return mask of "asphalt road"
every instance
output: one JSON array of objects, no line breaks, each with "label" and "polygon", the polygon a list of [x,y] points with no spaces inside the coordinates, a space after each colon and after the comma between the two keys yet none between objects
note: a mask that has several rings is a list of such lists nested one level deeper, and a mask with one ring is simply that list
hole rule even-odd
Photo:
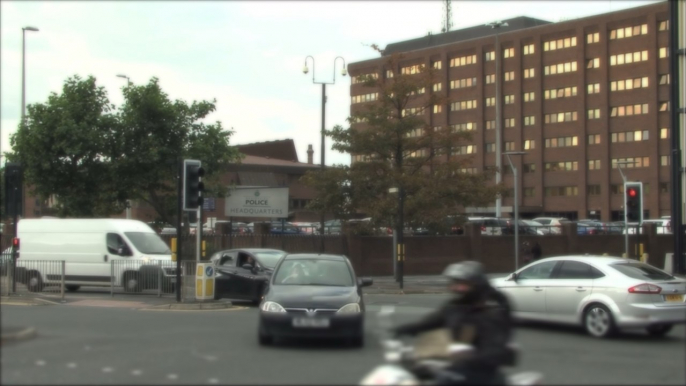
[{"label": "asphalt road", "polygon": [[[39,334],[33,339],[0,346],[2,371],[0,382],[5,385],[14,384],[356,384],[382,360],[381,351],[376,339],[375,315],[382,305],[396,305],[395,322],[402,322],[418,318],[438,305],[446,295],[371,295],[366,297],[368,306],[367,345],[361,349],[350,348],[333,342],[289,342],[273,347],[260,347],[257,342],[256,324],[258,310],[252,307],[223,311],[194,312],[172,311],[143,311],[139,309],[66,305],[31,307],[2,305],[2,326],[33,326]],[[664,338],[655,339],[642,332],[629,333],[611,340],[600,340],[589,337],[580,329],[542,325],[517,326],[515,338],[522,348],[521,361],[512,371],[536,370],[543,373],[545,384],[686,384],[685,362],[686,329],[681,325]]]}]

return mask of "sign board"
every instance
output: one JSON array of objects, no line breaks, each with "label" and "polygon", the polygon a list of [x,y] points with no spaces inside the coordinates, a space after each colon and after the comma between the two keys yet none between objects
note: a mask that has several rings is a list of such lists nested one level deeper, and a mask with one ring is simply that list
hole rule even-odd
[{"label": "sign board", "polygon": [[288,215],[288,206],[289,188],[235,188],[230,191],[230,196],[226,197],[225,202],[225,215],[231,217],[250,217],[273,218],[286,218]]},{"label": "sign board", "polygon": [[210,212],[214,212],[215,210],[215,198],[211,197],[205,197],[203,203],[203,211]]}]

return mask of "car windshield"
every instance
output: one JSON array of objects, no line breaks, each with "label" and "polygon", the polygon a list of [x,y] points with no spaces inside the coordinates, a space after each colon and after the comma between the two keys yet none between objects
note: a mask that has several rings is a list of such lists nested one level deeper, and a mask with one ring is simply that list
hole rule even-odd
[{"label": "car windshield", "polygon": [[283,261],[275,275],[274,282],[275,285],[301,285],[324,286],[344,286],[348,287],[353,286],[353,277],[349,267],[344,261],[338,261],[322,259],[295,259]]},{"label": "car windshield", "polygon": [[671,280],[676,278],[663,271],[644,263],[619,263],[609,265],[616,270],[627,276],[635,279],[659,281],[664,280]]},{"label": "car windshield", "polygon": [[125,232],[126,237],[128,238],[138,251],[144,254],[152,254],[167,255],[172,253],[166,243],[155,233],[133,232]]},{"label": "car windshield", "polygon": [[282,252],[272,251],[266,251],[262,252],[257,252],[253,254],[258,258],[259,261],[264,267],[273,269],[276,265],[281,257],[282,257],[286,254]]}]

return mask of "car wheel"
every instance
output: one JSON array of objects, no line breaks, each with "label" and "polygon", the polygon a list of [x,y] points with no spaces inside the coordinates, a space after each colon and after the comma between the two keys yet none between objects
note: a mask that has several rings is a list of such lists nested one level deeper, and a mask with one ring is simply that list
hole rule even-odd
[{"label": "car wheel", "polygon": [[272,336],[264,332],[260,329],[258,336],[259,344],[262,346],[268,346],[272,344],[274,340]]},{"label": "car wheel", "polygon": [[66,285],[65,287],[67,291],[72,292],[74,292],[80,289],[80,286],[78,285]]},{"label": "car wheel", "polygon": [[39,273],[35,271],[28,273],[28,279],[26,283],[27,287],[30,292],[41,292],[43,288],[43,284],[42,279]]},{"label": "car wheel", "polygon": [[599,304],[591,304],[586,310],[584,314],[584,326],[589,334],[597,338],[606,338],[612,336],[615,332],[614,320],[610,311],[606,306]]},{"label": "car wheel", "polygon": [[660,324],[656,325],[652,325],[647,327],[646,329],[648,333],[652,336],[657,337],[661,337],[665,335],[669,332],[670,332],[673,326],[674,325],[668,324]]},{"label": "car wheel", "polygon": [[356,336],[350,339],[350,345],[355,348],[362,348],[364,345],[364,335],[358,335],[360,336]]},{"label": "car wheel", "polygon": [[133,293],[134,292],[141,292],[141,289],[138,275],[135,273],[127,273],[124,277],[124,282],[123,284],[125,292]]}]

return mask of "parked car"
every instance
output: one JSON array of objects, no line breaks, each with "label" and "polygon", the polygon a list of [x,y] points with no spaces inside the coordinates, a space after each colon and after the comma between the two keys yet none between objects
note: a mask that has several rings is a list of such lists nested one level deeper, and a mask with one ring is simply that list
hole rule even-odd
[{"label": "parked car", "polygon": [[364,343],[364,320],[365,306],[363,298],[362,287],[373,284],[372,278],[357,278],[350,262],[347,257],[340,255],[318,254],[288,254],[279,261],[269,282],[268,288],[260,305],[258,336],[260,345],[271,344],[275,338],[285,337],[302,338],[341,338],[350,341],[354,346],[361,347]]},{"label": "parked car", "polygon": [[611,222],[606,224],[606,227],[608,234],[622,234],[624,233],[625,223],[622,221],[614,221],[616,222]]},{"label": "parked car", "polygon": [[[651,223],[657,224],[657,234],[672,234],[671,221],[670,219],[660,218],[662,219],[647,219],[643,220],[643,225],[648,224],[653,224]],[[628,234],[636,234],[636,229],[639,229],[639,234],[643,234],[643,230],[642,225],[640,228],[638,223],[629,223]],[[625,235],[626,231],[623,232]]]},{"label": "parked car", "polygon": [[[271,275],[278,261],[288,253],[282,250],[270,249],[249,248],[245,249],[233,249],[218,251],[209,258],[215,267],[215,299],[224,298],[242,300],[248,300],[254,303],[259,303]],[[254,264],[249,263],[251,258]]]},{"label": "parked car", "polygon": [[509,219],[504,219],[492,217],[469,217],[468,220],[469,223],[477,224],[481,229],[481,234],[490,236],[507,234],[510,232],[509,229],[511,222]]},{"label": "parked car", "polygon": [[595,235],[602,234],[602,226],[599,226],[598,223],[584,222],[578,222],[577,225],[577,235]]},{"label": "parked car", "polygon": [[300,229],[301,233],[305,234],[316,235],[320,234],[319,227],[320,229],[320,223],[316,222],[293,222],[292,225]]},{"label": "parked car", "polygon": [[524,234],[537,235],[545,235],[550,233],[550,228],[543,226],[542,224],[532,220],[519,220],[519,232]]},{"label": "parked car", "polygon": [[559,217],[537,217],[532,220],[540,223],[545,226],[548,226],[550,230],[550,234],[562,234],[562,224],[569,222],[569,220],[565,218]]},{"label": "parked car", "polygon": [[325,222],[325,234],[340,234],[342,231],[342,227],[341,220],[337,219],[333,219]]},{"label": "parked car", "polygon": [[583,326],[590,335],[601,338],[610,336],[619,329],[632,328],[645,328],[650,335],[659,336],[668,333],[674,324],[686,324],[686,279],[677,278],[650,265],[636,261],[618,257],[570,255],[542,259],[534,262],[505,277],[490,280],[493,286],[504,293],[511,303],[513,316],[519,320],[532,320]]}]

